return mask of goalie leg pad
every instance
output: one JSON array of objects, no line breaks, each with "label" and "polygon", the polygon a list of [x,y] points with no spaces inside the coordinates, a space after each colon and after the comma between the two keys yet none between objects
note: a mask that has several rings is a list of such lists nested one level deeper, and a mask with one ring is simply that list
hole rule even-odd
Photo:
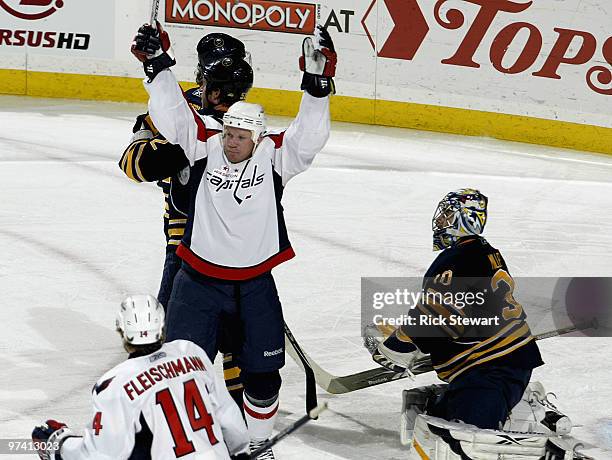
[{"label": "goalie leg pad", "polygon": [[409,445],[412,441],[414,428],[417,416],[428,411],[428,409],[434,405],[439,396],[443,393],[447,386],[446,384],[434,384],[426,386],[414,388],[409,390],[403,390],[402,397],[402,409],[400,417],[400,443],[405,446]]},{"label": "goalie leg pad", "polygon": [[523,433],[512,433],[496,430],[483,430],[471,425],[460,423],[451,422],[435,417],[424,415],[417,415],[412,446],[408,458],[415,460],[517,460],[540,460],[545,456],[548,436],[543,434]]}]

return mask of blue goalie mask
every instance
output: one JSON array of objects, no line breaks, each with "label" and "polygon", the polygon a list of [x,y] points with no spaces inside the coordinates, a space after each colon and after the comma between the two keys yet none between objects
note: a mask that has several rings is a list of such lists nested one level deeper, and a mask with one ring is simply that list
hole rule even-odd
[{"label": "blue goalie mask", "polygon": [[432,220],[433,240],[433,250],[436,251],[450,247],[461,237],[472,235],[478,235],[483,232],[487,218],[487,210],[488,198],[475,189],[462,189],[448,193],[438,205]]}]

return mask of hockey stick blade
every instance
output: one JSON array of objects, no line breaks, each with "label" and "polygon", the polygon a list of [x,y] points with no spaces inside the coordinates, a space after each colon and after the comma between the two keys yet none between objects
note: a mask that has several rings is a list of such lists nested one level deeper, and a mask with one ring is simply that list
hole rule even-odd
[{"label": "hockey stick blade", "polygon": [[[379,367],[356,373],[343,376],[336,376],[326,371],[322,368],[300,348],[302,359],[306,359],[308,365],[314,373],[317,385],[329,393],[336,394],[343,394],[361,389],[386,383],[408,377],[408,374],[404,372],[396,372]],[[536,340],[541,340],[591,328],[597,328],[597,322],[594,320],[588,322],[539,334],[534,336]],[[432,371],[433,369],[430,359],[426,356],[415,362],[411,371],[413,375],[417,375]],[[295,352],[288,346],[287,351],[297,363]]]},{"label": "hockey stick blade", "polygon": [[328,409],[327,403],[322,403],[324,404],[315,407],[306,414],[265,442],[256,450],[250,454],[250,459],[256,459],[264,451],[272,447],[282,439],[292,433],[311,420],[316,420],[320,414]]}]

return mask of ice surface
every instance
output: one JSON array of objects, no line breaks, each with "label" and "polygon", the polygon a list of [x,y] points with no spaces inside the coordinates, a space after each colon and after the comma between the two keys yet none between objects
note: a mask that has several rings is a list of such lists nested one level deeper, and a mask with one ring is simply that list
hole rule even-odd
[{"label": "ice surface", "polygon": [[[287,321],[301,344],[323,367],[338,375],[371,368],[372,363],[360,340],[360,276],[421,276],[435,257],[431,251],[430,220],[437,201],[449,190],[466,186],[477,187],[490,197],[490,215],[485,236],[503,253],[514,276],[612,276],[611,233],[612,157],[513,143],[408,130],[336,123],[329,143],[309,171],[288,183],[284,200],[287,224],[298,257],[274,270]],[[154,184],[135,184],[123,176],[116,163],[129,140],[134,117],[145,108],[140,105],[1,96],[0,101],[0,242],[4,251],[0,261],[0,369],[0,438],[27,438],[34,424],[53,416],[77,428],[90,422],[90,389],[100,375],[125,357],[114,329],[114,313],[122,297],[128,293],[157,292],[165,247],[162,231],[163,195]],[[319,399],[329,402],[331,410],[276,446],[278,459],[404,459],[397,433],[402,388],[434,381],[432,375],[419,377],[415,383],[405,380],[339,396],[319,392]],[[547,365],[535,371],[535,376],[559,397],[559,406],[573,419],[576,437],[602,447],[597,459],[612,459],[611,364],[612,339],[568,337],[539,342]],[[283,373],[279,427],[283,427],[304,413],[304,385],[301,370],[289,358]],[[288,120],[273,117],[272,125],[285,126]],[[20,454],[17,459],[37,458]]]}]

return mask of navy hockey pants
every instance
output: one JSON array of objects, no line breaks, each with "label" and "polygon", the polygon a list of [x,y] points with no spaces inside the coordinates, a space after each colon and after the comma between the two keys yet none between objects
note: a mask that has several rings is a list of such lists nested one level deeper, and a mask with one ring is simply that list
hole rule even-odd
[{"label": "navy hockey pants", "polygon": [[176,254],[176,247],[172,245],[166,246],[166,253],[162,277],[159,290],[157,297],[158,300],[162,305],[165,311],[167,311],[168,302],[172,291],[173,281],[181,266],[182,261]]},{"label": "navy hockey pants", "polygon": [[427,413],[450,421],[460,420],[484,429],[500,429],[500,425],[504,423],[510,411],[520,400],[530,380],[532,369],[523,369],[504,366],[488,366],[484,367],[478,367],[457,378],[450,383],[441,397]]},{"label": "navy hockey pants", "polygon": [[217,352],[219,341],[219,323],[229,318],[234,318],[241,324],[233,324],[231,330],[241,337],[238,363],[241,369],[246,372],[256,373],[277,371],[284,366],[284,322],[281,305],[272,275],[267,273],[256,278],[244,281],[228,281],[204,277],[183,264],[174,280],[172,293],[168,304],[166,341],[181,339],[190,340],[203,348],[212,362]]}]

